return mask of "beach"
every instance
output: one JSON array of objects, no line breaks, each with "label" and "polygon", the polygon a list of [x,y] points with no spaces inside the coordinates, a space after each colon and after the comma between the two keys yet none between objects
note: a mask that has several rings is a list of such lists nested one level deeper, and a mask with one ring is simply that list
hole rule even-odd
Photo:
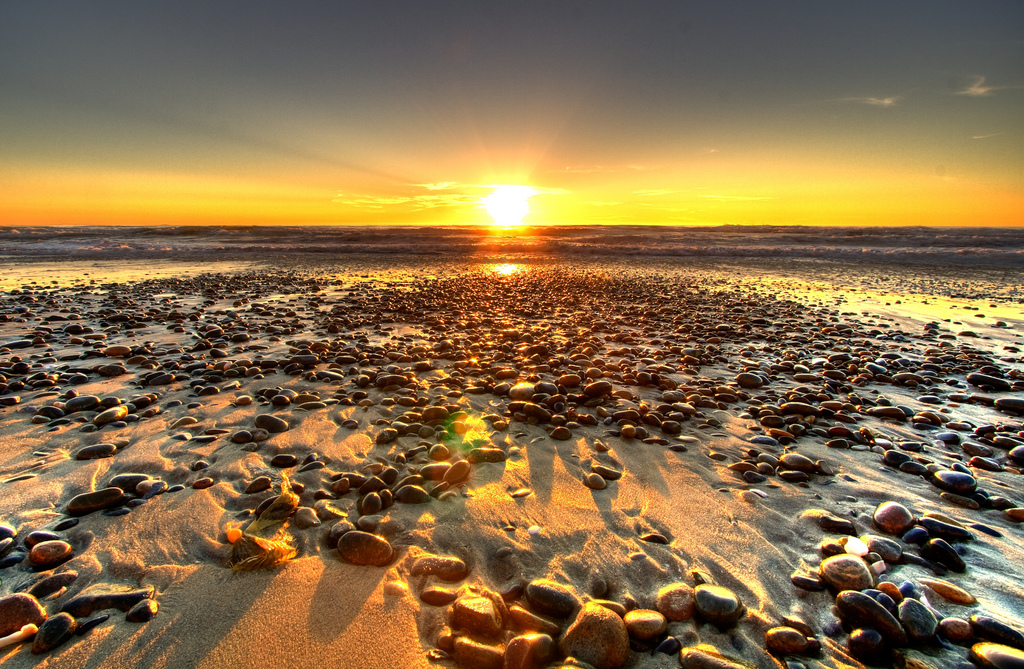
[{"label": "beach", "polygon": [[609,228],[526,234],[352,231],[349,238],[284,228],[231,236],[199,230],[81,234],[72,246],[23,231],[0,234],[8,268],[0,284],[0,535],[0,608],[5,636],[32,622],[45,627],[35,640],[0,648],[2,667],[225,667],[265,665],[395,667],[916,667],[999,666],[1000,653],[1022,652],[1024,373],[1020,348],[1024,319],[1019,242],[1003,231],[829,233],[824,236],[765,229],[762,241],[727,242],[727,232],[636,236]]}]

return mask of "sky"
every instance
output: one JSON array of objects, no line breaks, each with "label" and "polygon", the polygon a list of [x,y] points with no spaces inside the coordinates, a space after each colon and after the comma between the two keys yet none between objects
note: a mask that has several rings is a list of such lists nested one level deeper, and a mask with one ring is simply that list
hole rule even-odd
[{"label": "sky", "polygon": [[40,1],[0,3],[0,224],[486,224],[492,220],[481,202],[499,185],[527,186],[530,224],[615,224],[1024,225],[1024,2],[973,2],[669,1],[365,2],[62,2]]}]

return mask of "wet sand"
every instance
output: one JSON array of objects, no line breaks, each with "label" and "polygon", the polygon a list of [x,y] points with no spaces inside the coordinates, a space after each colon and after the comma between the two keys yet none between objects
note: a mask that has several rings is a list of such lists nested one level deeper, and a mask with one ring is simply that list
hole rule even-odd
[{"label": "wet sand", "polygon": [[[1020,269],[750,259],[563,260],[511,254],[485,258],[236,259],[185,264],[159,260],[144,268],[108,261],[15,264],[0,287],[0,516],[11,536],[0,557],[3,598],[33,590],[51,620],[43,636],[61,643],[33,655],[30,641],[0,649],[3,666],[247,667],[254,661],[290,666],[561,666],[569,655],[597,667],[758,666],[958,666],[981,640],[1014,644],[1021,616],[1022,393]],[[896,531],[875,510],[888,501],[905,506],[913,520]],[[62,610],[88,631],[62,641]],[[963,605],[937,579],[954,583],[977,600]],[[894,628],[871,608],[892,606]],[[843,591],[864,591],[872,606]]]}]

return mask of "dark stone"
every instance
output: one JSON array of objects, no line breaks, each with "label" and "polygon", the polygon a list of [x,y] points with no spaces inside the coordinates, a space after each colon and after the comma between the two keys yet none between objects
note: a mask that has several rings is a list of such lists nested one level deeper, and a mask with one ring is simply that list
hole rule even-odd
[{"label": "dark stone", "polygon": [[847,590],[839,593],[836,599],[836,605],[841,619],[854,627],[862,627],[877,630],[891,646],[905,646],[907,642],[907,635],[900,623],[884,606],[871,597],[860,592]]},{"label": "dark stone", "polygon": [[978,638],[1004,645],[1013,647],[1020,650],[1024,650],[1024,635],[1018,630],[992,617],[977,614],[971,616],[969,620],[974,633]]},{"label": "dark stone", "polygon": [[74,617],[62,612],[51,617],[40,625],[32,644],[32,654],[40,654],[49,652],[69,640],[74,634],[77,628],[77,623]]},{"label": "dark stone", "polygon": [[370,533],[357,530],[353,530],[342,535],[338,542],[338,552],[341,558],[348,562],[358,565],[383,566],[390,564],[394,557],[394,550],[388,541],[382,537]]},{"label": "dark stone", "polygon": [[572,589],[568,587],[547,579],[538,579],[530,582],[526,587],[525,594],[531,608],[540,613],[560,618],[565,618],[572,614],[580,605],[580,601]]},{"label": "dark stone", "polygon": [[964,561],[950,544],[943,539],[938,538],[930,540],[920,548],[921,555],[926,559],[939,564],[953,571],[961,573],[966,571],[966,565]]},{"label": "dark stone", "polygon": [[142,623],[149,622],[155,616],[159,608],[157,601],[153,599],[144,599],[131,608],[126,615],[126,622]]},{"label": "dark stone", "polygon": [[930,641],[934,638],[938,625],[938,620],[929,608],[916,599],[906,598],[900,604],[898,610],[898,617],[910,640],[917,643],[925,643]]},{"label": "dark stone", "polygon": [[721,628],[727,628],[733,626],[745,612],[745,608],[733,592],[721,586],[702,584],[696,587],[694,591],[694,603],[698,615],[705,620],[712,623]]},{"label": "dark stone", "polygon": [[24,625],[30,624],[41,625],[47,618],[47,612],[35,597],[30,594],[18,593],[0,597],[0,636],[5,636],[21,630]]},{"label": "dark stone", "polygon": [[125,497],[124,491],[117,487],[110,487],[78,495],[67,504],[67,514],[74,516],[81,516],[95,511],[114,507],[122,503]]},{"label": "dark stone", "polygon": [[74,598],[67,602],[61,607],[61,611],[69,614],[76,618],[84,618],[97,611],[108,609],[115,609],[127,612],[141,600],[152,598],[154,594],[153,586],[147,586],[141,589],[81,595]]},{"label": "dark stone", "polygon": [[979,643],[972,646],[969,656],[970,661],[982,669],[1024,669],[1024,653],[1019,649],[995,643]]},{"label": "dark stone", "polygon": [[289,427],[287,423],[282,419],[276,416],[269,414],[261,414],[255,417],[254,425],[258,428],[264,429],[273,434],[287,431]]}]

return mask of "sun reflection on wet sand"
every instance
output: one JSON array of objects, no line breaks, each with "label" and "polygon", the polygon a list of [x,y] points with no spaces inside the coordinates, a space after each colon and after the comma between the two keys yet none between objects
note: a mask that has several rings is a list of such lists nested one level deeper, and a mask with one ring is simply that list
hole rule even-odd
[{"label": "sun reflection on wet sand", "polygon": [[511,276],[526,271],[527,269],[525,265],[513,263],[503,263],[499,264],[494,264],[486,266],[487,271],[504,276]]}]

